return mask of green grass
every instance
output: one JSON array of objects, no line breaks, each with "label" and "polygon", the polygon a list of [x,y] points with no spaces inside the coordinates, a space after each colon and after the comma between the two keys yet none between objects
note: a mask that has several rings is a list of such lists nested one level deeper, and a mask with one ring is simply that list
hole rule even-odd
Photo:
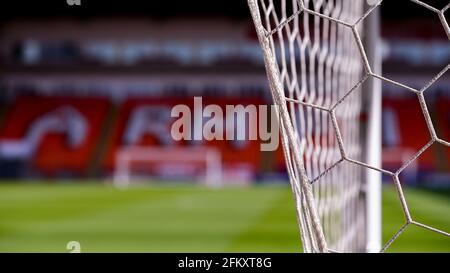
[{"label": "green grass", "polygon": [[[299,252],[300,245],[291,193],[287,187],[273,186],[212,190],[199,187],[187,186],[162,187],[158,186],[120,190],[100,184],[4,184],[0,185],[0,252],[67,252],[65,247],[68,241],[80,241],[83,252]],[[411,190],[407,190],[407,196],[414,218],[430,225],[448,230],[450,226],[449,210],[450,206],[450,199],[447,195]],[[392,246],[391,251],[433,251],[450,252],[450,240],[443,236],[417,227],[409,227]],[[391,188],[385,188],[383,196],[383,240],[387,241],[403,223],[401,211],[394,192]]]}]

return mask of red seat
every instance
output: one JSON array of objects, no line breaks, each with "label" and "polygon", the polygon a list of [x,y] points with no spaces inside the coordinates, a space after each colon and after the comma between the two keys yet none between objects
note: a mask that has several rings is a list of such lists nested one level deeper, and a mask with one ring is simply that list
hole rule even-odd
[{"label": "red seat", "polygon": [[109,103],[107,99],[99,98],[82,98],[60,97],[20,97],[12,104],[9,112],[6,117],[4,125],[0,132],[0,139],[20,139],[24,137],[33,121],[39,117],[56,109],[63,106],[70,106],[75,108],[85,117],[88,124],[87,137],[79,147],[73,148],[67,146],[63,135],[55,133],[49,133],[44,136],[39,145],[32,161],[32,166],[47,175],[52,175],[60,171],[68,171],[72,173],[82,174],[87,169],[100,133],[102,123],[106,115]]},{"label": "red seat", "polygon": [[[406,98],[402,97],[403,98],[386,98],[382,100],[383,108],[390,107],[395,113],[397,118],[397,122],[396,126],[398,126],[400,135],[399,138],[399,147],[394,148],[404,148],[412,150],[416,153],[418,151],[431,140],[431,137],[424,118],[418,99],[411,97]],[[434,167],[434,159],[433,154],[427,151],[418,158],[419,167],[429,169]]]},{"label": "red seat", "polygon": [[[165,105],[172,107],[178,104],[183,104],[188,106],[193,114],[193,97],[181,99],[174,98],[160,99],[138,98],[131,98],[127,100],[121,105],[117,119],[108,144],[108,147],[103,166],[107,171],[111,171],[114,166],[115,156],[118,149],[123,145],[122,138],[125,132],[127,123],[129,122],[131,112],[139,106],[146,105]],[[205,141],[203,145],[216,147],[220,149],[224,166],[244,164],[250,165],[253,170],[257,170],[260,163],[259,140],[250,142],[250,145],[241,150],[235,150],[230,146],[230,142],[226,141]],[[257,106],[264,103],[259,99],[238,100],[224,99],[213,99],[203,98],[203,107],[209,104],[215,104],[220,105],[225,114],[225,104],[235,105],[240,104],[244,105],[249,104],[253,104]],[[150,135],[146,135],[135,145],[159,145],[155,137]],[[186,145],[186,141],[180,141],[174,145]],[[169,133],[172,125],[168,124]]]}]

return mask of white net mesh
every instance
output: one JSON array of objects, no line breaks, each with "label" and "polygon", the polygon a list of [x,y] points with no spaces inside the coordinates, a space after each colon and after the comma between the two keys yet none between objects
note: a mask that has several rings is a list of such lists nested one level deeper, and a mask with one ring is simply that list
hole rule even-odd
[{"label": "white net mesh", "polygon": [[[305,252],[348,251],[366,251],[367,245],[364,172],[370,169],[392,176],[404,213],[406,223],[381,250],[385,250],[409,224],[413,224],[430,229],[444,235],[448,233],[426,226],[411,219],[398,177],[399,173],[434,142],[450,145],[436,136],[422,93],[447,70],[449,66],[420,91],[376,74],[372,70],[363,46],[364,20],[380,5],[382,1],[367,1],[373,5],[365,5],[365,1],[337,0],[248,0],[250,8],[264,56],[268,79],[275,102],[279,107],[284,153],[298,212],[298,218],[303,248]],[[365,139],[360,120],[362,101],[362,85],[370,77],[395,84],[417,94],[433,140],[395,173],[363,163]],[[450,4],[440,11],[419,1],[412,1],[437,13],[449,38],[450,30],[443,14]]]}]

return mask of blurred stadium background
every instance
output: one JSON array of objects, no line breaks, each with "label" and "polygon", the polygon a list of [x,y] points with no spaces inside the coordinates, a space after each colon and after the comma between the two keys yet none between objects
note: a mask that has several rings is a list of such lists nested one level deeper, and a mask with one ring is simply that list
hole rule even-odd
[{"label": "blurred stadium background", "polygon": [[[62,0],[24,3],[16,2],[1,11],[0,42],[0,252],[47,251],[64,252],[67,241],[80,241],[83,251],[123,252],[128,251],[170,252],[175,251],[216,251],[272,252],[301,251],[297,227],[281,148],[273,152],[259,152],[259,141],[175,142],[170,136],[170,108],[180,103],[192,106],[194,96],[203,96],[203,104],[271,104],[261,53],[245,1],[174,0],[167,4],[156,1],[83,1],[80,7],[70,7]],[[450,62],[450,45],[437,17],[407,0],[382,3],[382,24],[383,75],[420,89]],[[435,144],[402,174],[402,182],[407,186],[406,193],[413,215],[429,224],[448,231],[450,226],[450,149]],[[429,136],[417,99],[408,92],[386,83],[383,87],[383,167],[394,170],[429,141]],[[180,152],[191,146],[212,148],[220,152],[224,187],[217,189],[206,188],[196,181],[205,166],[188,164],[174,166],[172,161],[135,161],[132,172],[144,180],[146,185],[122,191],[112,187],[118,152],[128,147],[176,147]],[[448,71],[427,93],[428,106],[440,136],[450,141],[450,75]],[[413,227],[392,245],[391,251],[450,251],[450,239]],[[383,192],[383,240],[387,240],[402,224],[402,213],[390,181],[385,181]],[[443,7],[447,1],[428,1],[437,7]]]}]

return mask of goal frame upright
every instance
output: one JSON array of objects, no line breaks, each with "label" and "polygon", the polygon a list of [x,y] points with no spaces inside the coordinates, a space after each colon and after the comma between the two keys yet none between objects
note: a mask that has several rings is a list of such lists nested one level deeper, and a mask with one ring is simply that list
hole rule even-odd
[{"label": "goal frame upright", "polygon": [[[368,92],[363,92],[363,104],[366,111],[367,121],[365,129],[365,159],[366,163],[377,168],[381,168],[382,141],[382,82],[371,77],[367,81],[364,87]],[[382,176],[380,172],[365,168],[366,192],[366,252],[374,253],[381,250],[381,239],[382,214],[381,210]],[[370,63],[372,71],[378,75],[382,75],[382,60],[380,26],[380,18],[379,9],[375,9],[370,16],[365,19],[365,46],[367,57]]]}]

